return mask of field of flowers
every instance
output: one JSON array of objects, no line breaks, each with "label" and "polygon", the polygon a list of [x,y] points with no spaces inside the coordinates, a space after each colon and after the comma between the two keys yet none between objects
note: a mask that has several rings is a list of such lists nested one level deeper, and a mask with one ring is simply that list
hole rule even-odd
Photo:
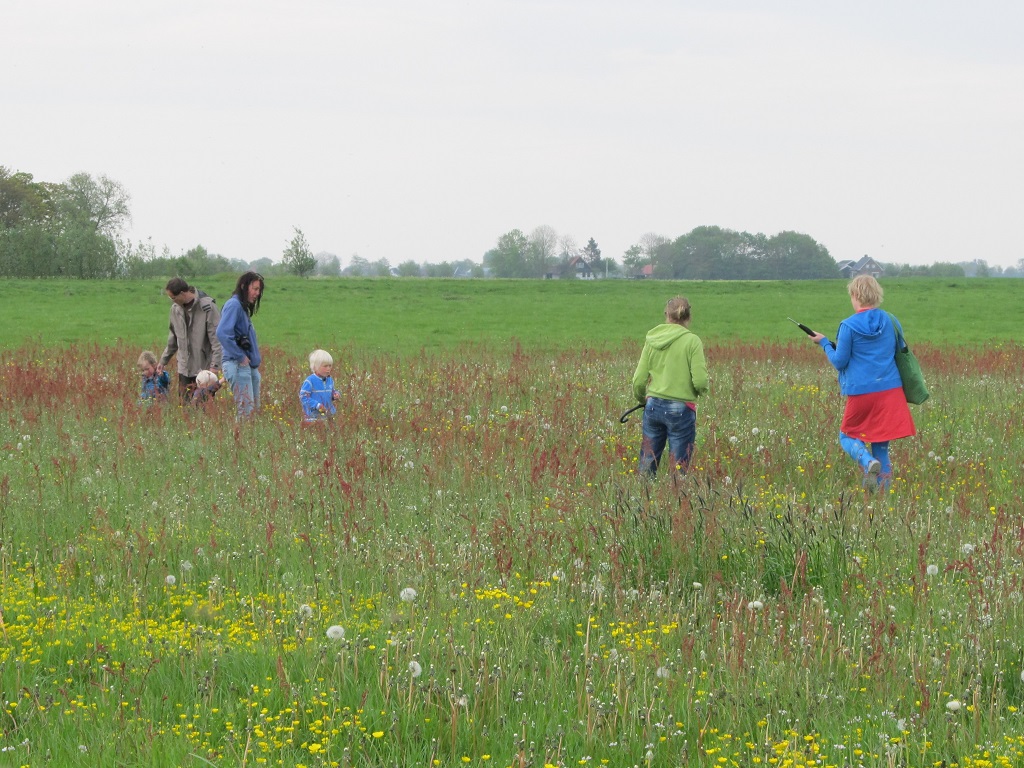
[{"label": "field of flowers", "polygon": [[307,372],[304,358],[272,346],[265,350],[264,409],[256,420],[236,426],[227,392],[204,410],[136,403],[135,347],[74,345],[55,356],[34,348],[0,352],[0,764],[16,766],[650,766],[1010,766],[1024,764],[1024,531],[1020,487],[1024,445],[1020,346],[918,347],[933,399],[914,410],[920,435],[894,444],[895,481],[888,494],[868,495],[836,441],[842,401],[821,353],[808,344],[708,345],[713,392],[699,408],[696,465],[682,484],[636,477],[639,419],[621,425],[638,345],[545,352],[479,346],[402,358],[358,352],[335,365],[343,405],[334,423],[304,428],[296,392]]}]

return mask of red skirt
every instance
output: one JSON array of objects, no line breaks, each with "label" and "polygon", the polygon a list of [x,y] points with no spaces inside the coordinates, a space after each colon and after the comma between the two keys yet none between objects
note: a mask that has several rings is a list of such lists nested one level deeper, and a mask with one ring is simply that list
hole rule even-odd
[{"label": "red skirt", "polygon": [[879,392],[848,396],[841,425],[841,432],[866,442],[880,442],[914,436],[916,429],[902,387]]}]

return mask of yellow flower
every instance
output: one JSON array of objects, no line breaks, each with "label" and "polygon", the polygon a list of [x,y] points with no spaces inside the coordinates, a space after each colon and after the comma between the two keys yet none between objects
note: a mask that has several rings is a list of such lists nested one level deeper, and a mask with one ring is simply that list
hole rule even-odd
[{"label": "yellow flower", "polygon": [[383,731],[374,731],[372,734],[373,738],[379,738],[383,737],[384,733]]}]

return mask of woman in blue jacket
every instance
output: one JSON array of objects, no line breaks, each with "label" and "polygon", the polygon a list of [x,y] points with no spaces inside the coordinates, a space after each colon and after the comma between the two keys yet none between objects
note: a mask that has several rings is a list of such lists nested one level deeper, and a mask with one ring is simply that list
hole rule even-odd
[{"label": "woman in blue jacket", "polygon": [[223,351],[222,372],[231,389],[236,404],[238,420],[246,419],[259,408],[261,375],[259,369],[261,358],[256,333],[251,319],[258,311],[264,287],[263,276],[251,270],[240,276],[232,295],[223,306],[216,334]]},{"label": "woman in blue jacket", "polygon": [[847,397],[839,437],[840,445],[861,467],[864,473],[863,486],[870,491],[890,487],[892,475],[889,447],[890,440],[916,435],[916,429],[902,387],[900,375],[895,362],[896,341],[895,318],[878,308],[883,298],[883,290],[875,278],[869,275],[861,275],[850,281],[848,289],[854,313],[840,324],[834,349],[828,339],[821,334],[811,335],[811,340],[820,345],[837,372],[841,394]]}]

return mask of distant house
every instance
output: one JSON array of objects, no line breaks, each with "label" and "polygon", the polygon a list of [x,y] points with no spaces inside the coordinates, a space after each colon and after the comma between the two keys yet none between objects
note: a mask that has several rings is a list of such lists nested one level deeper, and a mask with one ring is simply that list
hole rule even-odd
[{"label": "distant house", "polygon": [[594,279],[594,275],[587,260],[580,255],[576,255],[569,260],[566,274],[578,279]]},{"label": "distant house", "polygon": [[837,266],[843,277],[850,278],[862,275],[870,275],[877,278],[884,274],[884,269],[873,259],[866,255],[857,261],[845,260],[838,262]]}]

